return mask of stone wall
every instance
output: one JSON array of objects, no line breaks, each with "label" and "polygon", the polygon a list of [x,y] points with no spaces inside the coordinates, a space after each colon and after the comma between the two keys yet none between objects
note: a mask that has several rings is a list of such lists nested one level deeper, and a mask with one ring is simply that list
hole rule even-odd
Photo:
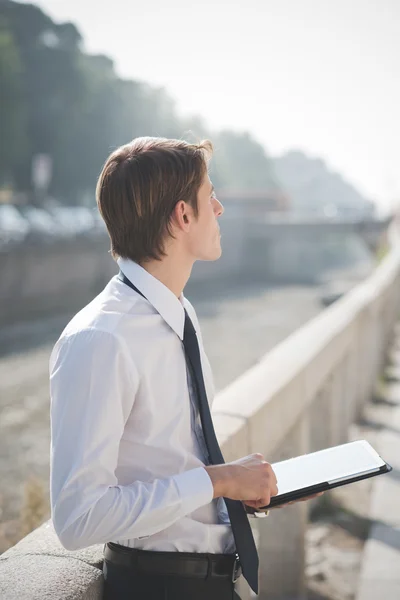
[{"label": "stone wall", "polygon": [[[116,264],[108,251],[109,241],[107,235],[100,233],[95,236],[48,241],[47,243],[29,243],[16,245],[12,250],[0,250],[0,327],[5,324],[76,310],[92,299],[118,270]],[[236,276],[242,267],[243,241],[243,220],[228,218],[221,222],[224,250],[223,256],[217,262],[200,262],[195,265],[191,282],[199,284],[210,279]]]},{"label": "stone wall", "polygon": [[[0,326],[12,323],[76,310],[91,300],[118,270],[108,251],[109,244],[107,235],[101,231],[96,234],[67,239],[29,242],[16,245],[10,250],[0,249]],[[273,222],[260,218],[256,221],[249,218],[243,211],[243,206],[237,206],[235,211],[228,211],[220,222],[223,252],[221,258],[214,262],[196,262],[191,279],[191,285],[206,285],[208,280],[234,278],[257,278],[272,283],[315,283],[323,271],[332,267],[324,258],[323,250],[325,235],[329,232],[358,236],[363,235],[360,223],[303,223],[280,220]],[[377,242],[388,225],[382,222],[369,227],[367,234]]]}]

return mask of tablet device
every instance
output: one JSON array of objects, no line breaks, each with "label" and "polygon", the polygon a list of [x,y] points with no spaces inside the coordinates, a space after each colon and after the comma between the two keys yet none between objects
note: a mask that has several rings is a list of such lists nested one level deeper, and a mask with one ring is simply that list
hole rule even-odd
[{"label": "tablet device", "polygon": [[277,478],[278,495],[272,497],[269,505],[257,510],[264,510],[334,488],[391,471],[392,467],[384,461],[367,441],[359,440],[271,464]]}]

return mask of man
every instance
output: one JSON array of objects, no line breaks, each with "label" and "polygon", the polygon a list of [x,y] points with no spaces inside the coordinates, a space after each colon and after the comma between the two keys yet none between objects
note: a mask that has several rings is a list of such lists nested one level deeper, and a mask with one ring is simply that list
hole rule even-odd
[{"label": "man", "polygon": [[114,600],[137,599],[226,599],[234,597],[234,583],[242,571],[252,588],[257,591],[258,558],[246,513],[269,504],[271,496],[278,494],[275,474],[261,454],[254,454],[225,465],[214,433],[208,404],[214,398],[211,369],[203,348],[196,312],[182,293],[196,260],[217,260],[221,254],[218,220],[224,209],[216,197],[207,169],[212,150],[211,142],[196,144],[158,138],[139,138],[113,152],[105,163],[97,185],[97,203],[111,239],[111,251],[121,271],[90,304],[78,313],[67,326],[54,347],[50,361],[51,417],[51,509],[55,530],[64,547],[71,550],[104,543],[105,598]]}]

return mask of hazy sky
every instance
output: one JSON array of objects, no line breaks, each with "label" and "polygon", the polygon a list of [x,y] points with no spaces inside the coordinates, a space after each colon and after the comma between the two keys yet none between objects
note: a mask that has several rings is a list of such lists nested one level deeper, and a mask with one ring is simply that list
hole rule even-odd
[{"label": "hazy sky", "polygon": [[387,206],[389,201],[400,196],[400,0],[201,0],[111,0],[38,0],[37,4],[57,21],[70,20],[81,30],[87,51],[105,53],[114,59],[117,71],[121,76],[140,79],[166,87],[176,100],[180,112],[201,114],[212,128],[248,129],[274,155],[295,147],[324,158],[332,168],[340,171],[362,191]]}]

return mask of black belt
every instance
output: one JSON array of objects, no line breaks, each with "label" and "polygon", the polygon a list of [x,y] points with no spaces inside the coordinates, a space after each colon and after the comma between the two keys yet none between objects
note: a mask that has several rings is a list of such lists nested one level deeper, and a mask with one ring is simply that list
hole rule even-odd
[{"label": "black belt", "polygon": [[142,575],[158,575],[199,578],[203,579],[212,578],[230,578],[232,582],[236,582],[241,574],[239,559],[237,554],[211,554],[176,552],[147,551],[134,549],[110,542],[104,545],[104,557],[106,561],[121,566],[127,567]]}]

